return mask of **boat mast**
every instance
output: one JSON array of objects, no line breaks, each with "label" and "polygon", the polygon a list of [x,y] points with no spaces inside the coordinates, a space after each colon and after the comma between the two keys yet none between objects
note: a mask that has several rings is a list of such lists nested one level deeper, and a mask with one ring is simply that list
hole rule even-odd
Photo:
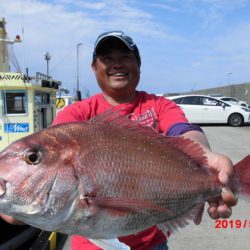
[{"label": "boat mast", "polygon": [[12,44],[21,42],[20,37],[19,38],[18,34],[14,40],[9,40],[7,37],[6,27],[6,23],[5,19],[0,17],[0,72],[10,72],[10,64],[8,50],[8,44],[12,45]]},{"label": "boat mast", "polygon": [[0,72],[9,72],[10,70],[9,60],[8,56],[7,43],[8,43],[7,38],[7,34],[5,26],[6,23],[4,18],[0,18]]}]

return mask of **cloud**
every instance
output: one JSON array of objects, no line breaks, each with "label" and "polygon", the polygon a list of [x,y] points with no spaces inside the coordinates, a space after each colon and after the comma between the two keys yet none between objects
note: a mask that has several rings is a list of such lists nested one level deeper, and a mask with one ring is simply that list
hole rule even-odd
[{"label": "cloud", "polygon": [[83,74],[88,74],[87,78],[92,80],[90,68],[91,57],[94,41],[99,33],[109,30],[123,30],[127,33],[132,35],[136,41],[151,36],[162,38],[167,37],[157,22],[154,21],[151,14],[133,6],[128,5],[126,1],[102,1],[93,3],[92,1],[48,1],[22,0],[22,7],[19,0],[11,0],[13,1],[1,0],[0,7],[5,14],[9,35],[13,37],[17,33],[22,33],[23,44],[14,47],[21,59],[23,71],[27,66],[32,74],[38,71],[45,71],[46,65],[43,55],[46,50],[51,54],[50,68],[55,77],[59,79],[62,77],[62,82],[71,87],[76,77],[75,61],[76,53],[76,43],[82,42],[81,66],[84,70]]},{"label": "cloud", "polygon": [[186,6],[188,6],[187,10],[191,13],[200,17],[204,26],[204,27],[209,28],[209,25],[213,27],[218,25],[223,21],[226,16],[227,15],[234,11],[238,9],[243,8],[249,4],[249,0],[240,0],[236,1],[232,0],[187,0],[186,2]]},{"label": "cloud", "polygon": [[97,1],[73,0],[0,0],[0,9],[6,19],[9,37],[13,39],[17,33],[21,35],[23,43],[15,45],[14,49],[23,70],[28,67],[31,75],[37,72],[46,72],[46,62],[43,55],[46,50],[51,54],[50,70],[53,77],[62,81],[64,86],[70,89],[73,93],[76,83],[76,45],[80,42],[84,44],[80,47],[80,81],[82,88],[89,88],[91,94],[96,93],[99,89],[90,67],[93,47],[96,38],[100,33],[110,30],[122,30],[131,35],[138,45],[142,56],[142,74],[140,88],[150,92],[161,92],[189,87],[201,82],[205,85],[210,85],[222,82],[226,72],[233,72],[234,80],[245,81],[250,78],[243,69],[249,68],[250,64],[248,57],[250,32],[249,1],[243,0],[164,0],[153,1],[147,0],[143,1],[131,0],[101,0]]}]

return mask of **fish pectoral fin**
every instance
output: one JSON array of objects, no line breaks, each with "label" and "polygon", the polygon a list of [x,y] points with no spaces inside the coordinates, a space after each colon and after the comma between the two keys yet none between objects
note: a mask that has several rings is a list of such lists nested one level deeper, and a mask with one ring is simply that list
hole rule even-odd
[{"label": "fish pectoral fin", "polygon": [[87,239],[96,245],[104,250],[130,250],[130,247],[121,242],[116,238],[117,239]]},{"label": "fish pectoral fin", "polygon": [[195,223],[196,224],[201,222],[202,215],[204,210],[204,203],[200,203],[190,210],[184,213],[180,216],[157,225],[158,228],[164,233],[166,237],[168,237],[170,233],[177,232],[180,228],[184,227],[189,224],[192,219]]},{"label": "fish pectoral fin", "polygon": [[195,218],[193,220],[196,225],[200,224],[202,219],[202,216],[204,211],[205,203],[200,203],[202,204],[197,205],[196,209],[197,207]]},{"label": "fish pectoral fin", "polygon": [[148,210],[146,209],[160,211],[165,213],[172,217],[176,215],[175,214],[174,212],[167,208],[150,201],[143,200],[118,197],[94,197],[92,201],[95,205],[97,207],[101,209],[106,209],[112,212],[112,214],[116,213],[118,215],[122,215],[132,211],[135,211],[143,209]]}]

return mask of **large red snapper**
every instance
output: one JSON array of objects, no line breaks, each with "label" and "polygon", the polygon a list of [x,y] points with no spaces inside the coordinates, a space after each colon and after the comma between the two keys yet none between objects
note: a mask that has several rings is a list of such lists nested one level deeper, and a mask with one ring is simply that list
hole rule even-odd
[{"label": "large red snapper", "polygon": [[[15,142],[0,153],[0,212],[10,215],[30,225],[49,231],[57,231],[68,234],[79,234],[91,238],[113,238],[139,232],[153,225],[157,225],[165,231],[183,226],[196,215],[199,206],[209,199],[220,195],[222,187],[217,179],[217,174],[205,167],[207,162],[201,147],[190,140],[180,138],[164,137],[123,117],[106,113],[88,122],[70,123],[56,126],[40,131]],[[231,188],[237,192],[250,193],[249,183],[250,155],[235,166],[235,174],[230,184]]]}]

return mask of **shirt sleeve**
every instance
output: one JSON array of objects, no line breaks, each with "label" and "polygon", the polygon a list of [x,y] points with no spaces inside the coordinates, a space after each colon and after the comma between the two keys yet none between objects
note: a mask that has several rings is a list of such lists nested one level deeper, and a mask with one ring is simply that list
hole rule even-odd
[{"label": "shirt sleeve", "polygon": [[180,107],[174,102],[170,101],[170,100],[163,97],[162,97],[158,99],[158,111],[159,129],[160,131],[167,134],[169,129],[174,125],[178,123],[188,123],[188,121],[184,113]]},{"label": "shirt sleeve", "polygon": [[189,123],[177,123],[170,127],[171,128],[167,131],[166,135],[171,136],[178,136],[183,134],[189,131],[199,131],[203,133],[204,133],[202,129],[197,125]]},{"label": "shirt sleeve", "polygon": [[90,112],[89,111],[85,109],[89,109],[89,105],[87,103],[83,103],[81,100],[81,102],[77,102],[68,106],[65,107],[62,111],[58,112],[56,116],[53,121],[52,126],[59,124],[71,122],[76,122],[88,120],[90,118],[86,115]]}]

